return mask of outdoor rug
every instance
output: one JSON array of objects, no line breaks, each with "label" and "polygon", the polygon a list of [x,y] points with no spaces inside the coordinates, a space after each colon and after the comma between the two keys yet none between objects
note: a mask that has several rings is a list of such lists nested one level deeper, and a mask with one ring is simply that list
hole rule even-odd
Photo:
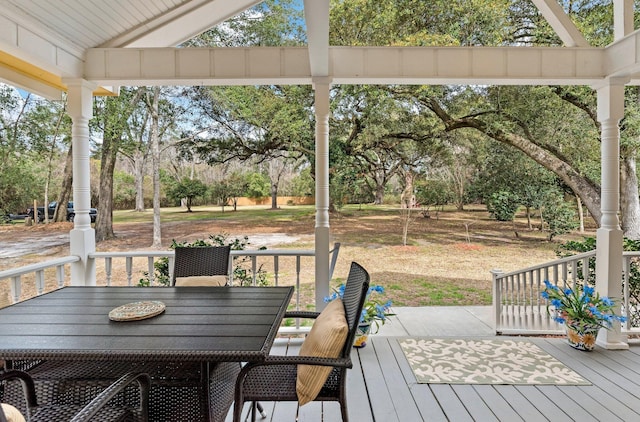
[{"label": "outdoor rug", "polygon": [[541,384],[552,385],[590,385],[592,384],[529,341],[493,339],[447,339],[426,338],[422,339],[398,339],[400,344],[419,383],[452,384],[502,384],[525,385]]}]

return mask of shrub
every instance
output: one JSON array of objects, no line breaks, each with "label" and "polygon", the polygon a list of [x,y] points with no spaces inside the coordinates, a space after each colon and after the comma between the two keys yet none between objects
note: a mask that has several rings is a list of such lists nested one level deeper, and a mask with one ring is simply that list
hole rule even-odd
[{"label": "shrub", "polygon": [[[220,246],[230,245],[232,250],[245,250],[249,244],[247,235],[240,239],[236,238],[232,240],[227,239],[227,234],[218,234],[216,235],[210,235],[208,240],[199,239],[190,243],[184,242],[180,243],[173,240],[170,248],[183,247]],[[252,284],[253,278],[250,270],[247,268],[250,261],[249,257],[240,257],[234,260],[233,276],[234,282],[241,286],[247,286]],[[166,286],[170,285],[171,277],[169,273],[169,258],[163,257],[154,262],[154,276],[156,283]],[[261,264],[256,271],[256,284],[262,286],[268,284],[267,275]],[[150,286],[149,272],[144,272],[144,277],[139,280],[138,286]],[[260,247],[261,251],[267,247]]]},{"label": "shrub", "polygon": [[492,193],[487,202],[487,209],[492,217],[499,221],[513,221],[516,213],[519,207],[519,203],[518,196],[508,191],[499,191]]}]

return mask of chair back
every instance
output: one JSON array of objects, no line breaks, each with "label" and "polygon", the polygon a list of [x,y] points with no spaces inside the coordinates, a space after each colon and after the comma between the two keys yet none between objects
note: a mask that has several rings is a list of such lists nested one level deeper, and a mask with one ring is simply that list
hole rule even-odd
[{"label": "chair back", "polygon": [[368,273],[362,266],[355,262],[352,262],[347,280],[345,284],[345,288],[342,299],[345,310],[345,314],[349,330],[348,335],[342,353],[342,357],[346,357],[350,356],[351,351],[357,330],[368,291],[370,282],[370,277]]},{"label": "chair back", "polygon": [[175,285],[176,277],[204,276],[229,275],[229,261],[231,246],[225,246],[180,247],[175,248],[174,268],[171,286]]}]

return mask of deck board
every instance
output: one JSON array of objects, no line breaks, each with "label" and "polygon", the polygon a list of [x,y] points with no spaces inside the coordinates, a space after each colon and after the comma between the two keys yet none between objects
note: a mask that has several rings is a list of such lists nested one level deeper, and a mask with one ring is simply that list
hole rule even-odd
[{"label": "deck board", "polygon": [[457,397],[464,404],[469,413],[477,421],[483,421],[490,422],[499,420],[494,413],[484,401],[478,391],[471,385],[457,385],[452,387]]},{"label": "deck board", "polygon": [[[426,309],[420,308],[419,312],[400,311],[397,320],[384,326],[380,333],[371,337],[366,347],[352,351],[354,367],[348,372],[347,391],[349,418],[350,422],[489,421],[523,421],[528,422],[551,421],[640,421],[640,343],[632,344],[629,350],[616,351],[599,348],[592,352],[582,352],[571,348],[563,338],[530,337],[529,340],[588,380],[593,385],[579,386],[528,385],[470,385],[418,384],[398,342],[402,337],[443,337],[447,330],[432,318],[438,315],[453,319],[458,328],[446,337],[494,337],[485,329],[492,314],[481,308],[456,312],[452,309]],[[336,403],[316,404],[301,407],[297,422],[335,422],[340,420],[340,408]],[[284,422],[296,420],[296,403],[268,403],[270,411],[267,421]],[[298,338],[289,345],[286,340],[278,340],[272,353],[296,353],[301,342]],[[453,327],[452,321],[448,320],[447,327]]]}]

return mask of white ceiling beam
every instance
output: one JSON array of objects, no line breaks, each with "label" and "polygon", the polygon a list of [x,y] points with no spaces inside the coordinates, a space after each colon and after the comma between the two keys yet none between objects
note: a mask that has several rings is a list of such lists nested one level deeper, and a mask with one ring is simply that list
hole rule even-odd
[{"label": "white ceiling beam", "polygon": [[120,47],[141,48],[166,47],[176,46],[189,39],[207,30],[249,8],[261,2],[261,0],[237,0],[233,1],[211,0],[192,0],[137,28],[102,45],[106,48]]},{"label": "white ceiling beam", "polygon": [[614,12],[614,41],[620,40],[634,31],[634,4],[633,0],[613,0]]},{"label": "white ceiling beam", "polygon": [[640,73],[640,30],[636,30],[622,39],[615,42],[605,48],[606,64],[604,71],[610,77],[633,77]]},{"label": "white ceiling beam", "polygon": [[323,77],[328,76],[329,68],[329,4],[329,0],[304,0],[304,12],[309,50],[310,67],[312,76],[317,77]]},{"label": "white ceiling beam", "polygon": [[[605,50],[601,48],[495,47],[329,47],[329,77],[333,78],[333,83],[356,84],[520,84],[551,84],[588,85],[601,81],[606,75],[604,71]],[[309,63],[309,50],[305,47],[253,47],[237,48],[89,49],[86,57],[85,78],[103,85],[243,85],[280,83],[311,84],[313,76]]]},{"label": "white ceiling beam", "polygon": [[584,37],[576,27],[569,17],[564,11],[557,0],[532,0],[532,1],[563,42],[566,47],[588,47],[589,44]]},{"label": "white ceiling beam", "polygon": [[0,65],[0,81],[4,82],[13,86],[18,87],[50,100],[61,100],[62,98],[63,91],[29,77],[12,69]]}]

